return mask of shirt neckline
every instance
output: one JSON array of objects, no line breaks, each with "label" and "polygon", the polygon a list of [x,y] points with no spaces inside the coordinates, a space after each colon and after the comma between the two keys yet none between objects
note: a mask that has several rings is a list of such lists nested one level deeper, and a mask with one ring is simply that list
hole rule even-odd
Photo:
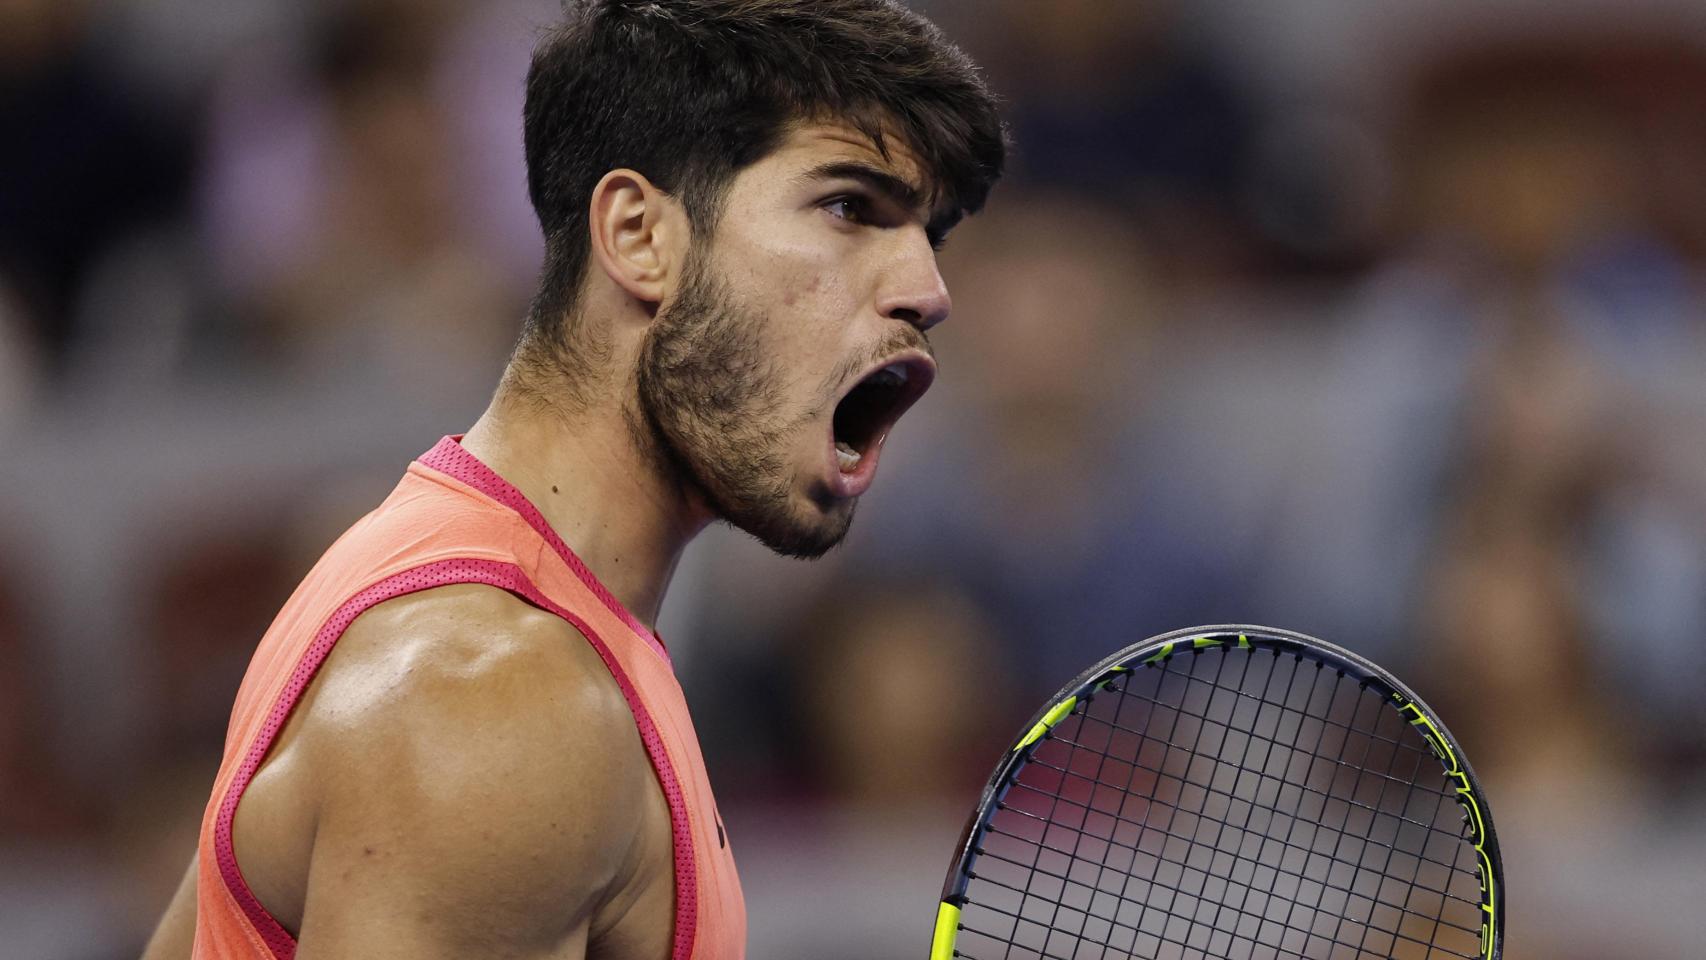
[{"label": "shirt neckline", "polygon": [[591,592],[631,630],[670,663],[669,653],[660,638],[633,615],[604,585],[553,529],[543,515],[521,492],[463,446],[461,434],[445,436],[431,449],[417,459],[421,464],[464,483],[516,512],[542,537]]}]

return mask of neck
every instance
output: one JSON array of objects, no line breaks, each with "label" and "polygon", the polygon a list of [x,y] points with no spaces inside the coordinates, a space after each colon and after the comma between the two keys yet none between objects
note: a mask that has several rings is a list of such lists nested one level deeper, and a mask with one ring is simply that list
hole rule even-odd
[{"label": "neck", "polygon": [[567,413],[523,393],[507,377],[490,406],[462,440],[463,446],[520,491],[605,587],[641,622],[652,628],[684,546],[711,520],[710,512],[644,447],[627,420],[621,400]]}]

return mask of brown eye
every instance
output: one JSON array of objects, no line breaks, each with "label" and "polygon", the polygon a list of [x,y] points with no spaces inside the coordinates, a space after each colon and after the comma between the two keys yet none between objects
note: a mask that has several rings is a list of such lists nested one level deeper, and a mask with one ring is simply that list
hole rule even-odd
[{"label": "brown eye", "polygon": [[868,222],[866,204],[862,198],[851,196],[844,196],[834,198],[824,203],[823,208],[836,218],[856,223],[863,223]]}]

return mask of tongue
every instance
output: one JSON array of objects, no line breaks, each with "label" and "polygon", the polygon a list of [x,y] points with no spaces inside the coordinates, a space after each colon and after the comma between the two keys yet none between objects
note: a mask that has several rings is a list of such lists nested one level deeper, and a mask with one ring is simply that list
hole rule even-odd
[{"label": "tongue", "polygon": [[850,473],[856,470],[861,459],[861,454],[845,441],[836,441],[835,447],[839,468],[842,473]]}]

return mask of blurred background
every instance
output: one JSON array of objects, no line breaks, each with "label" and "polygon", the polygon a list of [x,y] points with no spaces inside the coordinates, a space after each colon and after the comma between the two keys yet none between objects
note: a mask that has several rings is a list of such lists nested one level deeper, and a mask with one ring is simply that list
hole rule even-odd
[{"label": "blurred background", "polygon": [[[1706,931],[1706,410],[1706,9],[1685,0],[1292,0],[919,0],[981,62],[1004,99],[1017,144],[1013,175],[942,255],[957,311],[936,338],[945,376],[899,430],[847,546],[815,565],[784,561],[722,528],[691,548],[660,624],[687,688],[747,887],[754,959],[922,957],[950,848],[990,764],[1042,699],[1101,654],[1174,626],[1252,620],[1312,632],[1387,663],[1443,712],[1487,782],[1506,852],[1509,960],[1698,959]],[[408,460],[482,411],[529,300],[541,246],[524,193],[519,121],[526,56],[553,0],[0,0],[0,517],[0,929],[6,957],[99,960],[137,955],[190,856],[238,677],[273,614],[325,545],[388,492]]]}]

